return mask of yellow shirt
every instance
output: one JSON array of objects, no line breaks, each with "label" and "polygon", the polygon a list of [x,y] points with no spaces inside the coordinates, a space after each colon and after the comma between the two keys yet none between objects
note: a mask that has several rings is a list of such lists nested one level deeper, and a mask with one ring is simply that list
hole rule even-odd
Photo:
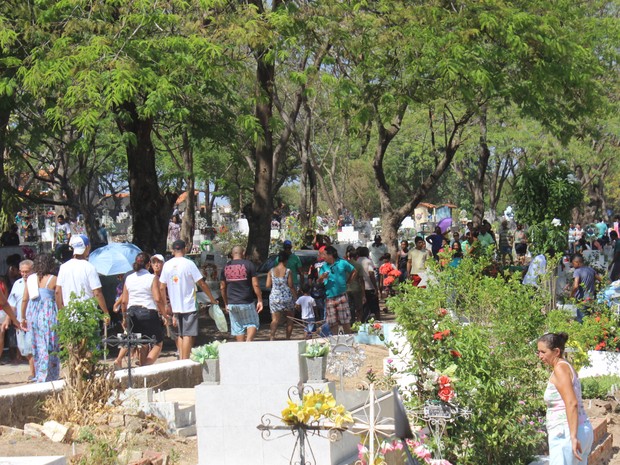
[{"label": "yellow shirt", "polygon": [[429,256],[429,252],[425,249],[421,250],[414,248],[408,254],[408,259],[411,263],[411,267],[410,274],[419,274],[425,271],[425,263]]}]

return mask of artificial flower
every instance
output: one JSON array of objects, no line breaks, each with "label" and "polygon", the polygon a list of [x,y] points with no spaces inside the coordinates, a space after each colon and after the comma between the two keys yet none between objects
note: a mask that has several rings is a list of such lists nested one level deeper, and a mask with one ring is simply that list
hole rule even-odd
[{"label": "artificial flower", "polygon": [[451,401],[455,396],[455,393],[453,389],[449,386],[443,386],[438,392],[438,396],[442,401],[447,402]]},{"label": "artificial flower", "polygon": [[450,350],[450,354],[454,357],[458,358],[462,357],[461,353],[456,350]]},{"label": "artificial flower", "polygon": [[386,277],[383,282],[384,286],[390,286],[394,283],[395,279],[393,276],[390,275]]}]

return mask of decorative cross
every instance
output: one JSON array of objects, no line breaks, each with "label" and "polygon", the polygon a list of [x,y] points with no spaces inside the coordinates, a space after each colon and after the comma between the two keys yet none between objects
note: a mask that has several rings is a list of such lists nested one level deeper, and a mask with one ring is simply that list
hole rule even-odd
[{"label": "decorative cross", "polygon": [[[307,440],[309,433],[323,438],[322,433],[327,433],[326,438],[333,442],[340,440],[342,436],[342,428],[337,428],[332,422],[326,421],[325,423],[316,421],[309,424],[301,423],[289,424],[285,424],[282,417],[268,413],[261,416],[261,422],[256,428],[261,431],[261,436],[263,440],[269,440],[278,439],[290,434],[297,437],[291,456],[289,463],[294,464],[307,465],[316,464],[316,460],[309,442]],[[302,401],[305,394],[314,394],[315,390],[311,386],[305,385],[300,381],[297,386],[293,386],[288,389],[288,399],[294,402],[297,400]],[[271,439],[271,431],[285,431],[285,433]],[[300,462],[293,462],[297,450]],[[272,420],[277,420],[279,424],[272,424]]]},{"label": "decorative cross", "polygon": [[[381,407],[380,402],[393,397],[393,392],[387,393],[378,397],[377,396],[374,383],[368,384],[368,396],[367,400],[363,406],[357,409],[352,411],[354,423],[350,425],[347,431],[352,434],[360,435],[368,439],[368,464],[374,464],[377,452],[377,447],[380,443],[380,436],[385,437],[389,437],[393,436],[395,430],[394,419],[390,417],[383,417],[381,413]],[[358,414],[357,418],[354,414]]]},{"label": "decorative cross", "polygon": [[125,347],[128,349],[128,387],[132,389],[132,374],[131,355],[133,347],[140,347],[146,344],[156,344],[157,342],[154,338],[145,336],[139,333],[130,332],[120,333],[116,336],[104,337],[103,342],[112,346]]},{"label": "decorative cross", "polygon": [[454,404],[441,401],[427,401],[422,407],[411,411],[414,417],[425,422],[429,429],[437,446],[437,454],[439,459],[442,459],[442,444],[441,439],[445,431],[447,424],[453,422],[459,417],[467,419],[471,417],[471,410],[465,408],[461,408]]}]

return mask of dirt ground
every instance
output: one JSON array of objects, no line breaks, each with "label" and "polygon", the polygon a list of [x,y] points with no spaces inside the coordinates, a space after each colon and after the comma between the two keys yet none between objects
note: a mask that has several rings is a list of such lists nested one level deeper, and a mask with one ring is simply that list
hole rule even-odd
[{"label": "dirt ground", "polygon": [[620,465],[620,403],[614,399],[609,399],[607,400],[588,400],[584,401],[584,406],[589,417],[590,418],[608,418],[608,432],[613,435],[613,455],[608,465]]}]

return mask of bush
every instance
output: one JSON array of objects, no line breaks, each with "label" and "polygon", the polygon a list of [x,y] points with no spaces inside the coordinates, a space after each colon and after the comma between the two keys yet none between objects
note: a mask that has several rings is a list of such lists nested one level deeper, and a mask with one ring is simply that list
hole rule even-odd
[{"label": "bush", "polygon": [[543,425],[544,421],[543,391],[548,377],[534,354],[536,340],[541,334],[545,319],[542,309],[546,300],[543,290],[522,285],[518,276],[493,277],[486,275],[490,265],[487,259],[473,260],[466,257],[459,267],[435,273],[426,290],[407,285],[401,287],[402,292],[388,301],[389,308],[395,311],[411,347],[410,370],[418,380],[409,388],[410,407],[418,408],[428,401],[447,401],[472,411],[469,419],[460,418],[449,424],[443,438],[444,456],[453,463],[461,465],[486,463],[517,464],[528,463],[544,441]]},{"label": "bush", "polygon": [[591,377],[581,379],[582,391],[582,397],[585,399],[605,399],[611,392],[611,390],[614,385],[618,388],[620,388],[620,376],[610,375],[603,376]]}]

